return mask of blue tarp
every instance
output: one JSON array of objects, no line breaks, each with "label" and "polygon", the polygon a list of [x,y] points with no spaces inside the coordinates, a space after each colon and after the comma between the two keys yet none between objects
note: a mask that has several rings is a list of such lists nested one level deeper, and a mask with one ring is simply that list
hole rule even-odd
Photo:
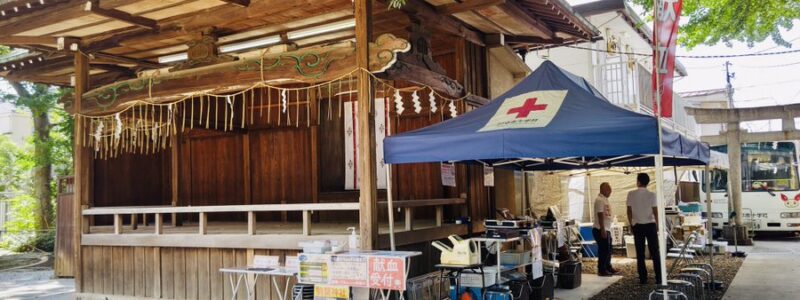
[{"label": "blue tarp", "polygon": [[[384,160],[390,164],[428,162],[474,162],[532,170],[550,170],[623,166],[653,166],[653,155],[658,153],[657,121],[655,117],[630,111],[612,104],[584,79],[561,69],[549,61],[545,61],[540,67],[510,90],[489,103],[455,118],[420,129],[387,137],[384,142]],[[665,166],[703,165],[708,163],[709,147],[666,128],[661,130]]]}]

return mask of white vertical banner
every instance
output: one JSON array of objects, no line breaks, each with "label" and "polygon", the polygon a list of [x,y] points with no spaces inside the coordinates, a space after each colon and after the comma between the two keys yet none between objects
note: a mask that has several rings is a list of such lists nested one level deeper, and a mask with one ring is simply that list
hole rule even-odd
[{"label": "white vertical banner", "polygon": [[487,187],[492,187],[495,185],[494,182],[494,168],[491,166],[483,166],[484,182],[484,186]]},{"label": "white vertical banner", "polygon": [[[358,113],[357,101],[344,102],[344,122],[345,154],[345,189],[350,190],[355,190],[359,189],[358,159],[358,139],[359,133],[357,117]],[[386,98],[376,98],[373,106],[375,122],[376,158],[376,169],[377,189],[386,189],[386,173],[383,149],[383,141],[388,132],[386,108]]]},{"label": "white vertical banner", "polygon": [[456,187],[456,176],[455,165],[450,163],[441,163],[440,166],[442,185],[445,186]]}]

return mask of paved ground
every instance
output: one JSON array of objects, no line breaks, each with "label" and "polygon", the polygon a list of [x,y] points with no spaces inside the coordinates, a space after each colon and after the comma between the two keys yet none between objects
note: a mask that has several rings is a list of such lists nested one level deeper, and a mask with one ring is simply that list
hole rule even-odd
[{"label": "paved ground", "polygon": [[789,299],[798,299],[800,292],[800,285],[796,284],[797,280],[800,276],[800,240],[792,238],[781,239],[774,238],[767,240],[756,240],[753,247],[740,247],[740,250],[744,250],[748,255],[725,295],[723,300],[766,299],[774,300]]},{"label": "paved ground", "polygon": [[[21,267],[12,270],[0,271],[0,299],[72,299],[72,294],[74,290],[74,281],[71,279],[54,279],[51,263],[46,262],[45,258],[45,262]],[[10,252],[0,249],[0,257],[14,255]]]}]

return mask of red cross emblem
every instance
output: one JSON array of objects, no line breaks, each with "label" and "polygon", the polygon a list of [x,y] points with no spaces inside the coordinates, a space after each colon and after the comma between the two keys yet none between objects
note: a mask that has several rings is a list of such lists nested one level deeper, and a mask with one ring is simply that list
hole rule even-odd
[{"label": "red cross emblem", "polygon": [[516,119],[528,117],[529,113],[533,111],[538,111],[545,110],[548,104],[536,104],[537,98],[530,98],[525,100],[525,102],[522,106],[513,108],[508,110],[507,114],[517,114]]}]

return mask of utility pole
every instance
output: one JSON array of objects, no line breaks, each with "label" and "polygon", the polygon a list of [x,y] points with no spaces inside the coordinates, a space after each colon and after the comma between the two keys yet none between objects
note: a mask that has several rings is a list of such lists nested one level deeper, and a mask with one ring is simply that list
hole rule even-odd
[{"label": "utility pole", "polygon": [[726,85],[729,108],[734,108],[733,97],[733,90],[731,80],[735,78],[735,73],[731,73],[729,68],[733,64],[729,62],[731,61],[726,61],[725,63],[726,75],[726,79],[727,85]]}]

